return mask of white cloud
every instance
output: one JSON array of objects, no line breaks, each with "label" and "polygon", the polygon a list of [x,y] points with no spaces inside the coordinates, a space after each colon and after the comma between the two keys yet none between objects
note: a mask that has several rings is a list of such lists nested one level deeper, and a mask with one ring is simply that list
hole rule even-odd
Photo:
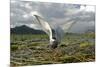
[{"label": "white cloud", "polygon": [[80,8],[81,11],[93,12],[95,12],[95,6],[87,5],[81,5]]},{"label": "white cloud", "polygon": [[26,14],[22,16],[27,19],[28,18],[30,17]]},{"label": "white cloud", "polygon": [[90,11],[95,12],[95,6],[86,6],[86,11]]},{"label": "white cloud", "polygon": [[32,6],[30,6],[30,3],[26,3],[25,6],[26,8],[31,9],[32,9]]},{"label": "white cloud", "polygon": [[35,29],[41,29],[39,25],[35,24],[25,24],[29,27]]}]

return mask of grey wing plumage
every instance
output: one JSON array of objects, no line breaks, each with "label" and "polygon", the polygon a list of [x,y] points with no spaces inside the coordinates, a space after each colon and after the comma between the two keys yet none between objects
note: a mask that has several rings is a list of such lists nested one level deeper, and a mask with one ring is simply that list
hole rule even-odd
[{"label": "grey wing plumage", "polygon": [[64,32],[68,32],[76,22],[72,21],[65,23],[62,25],[62,30],[63,28]]}]

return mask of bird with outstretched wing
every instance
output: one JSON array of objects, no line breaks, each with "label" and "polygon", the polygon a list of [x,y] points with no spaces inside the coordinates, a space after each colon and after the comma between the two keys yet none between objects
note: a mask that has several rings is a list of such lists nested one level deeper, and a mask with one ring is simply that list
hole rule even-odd
[{"label": "bird with outstretched wing", "polygon": [[49,43],[50,48],[54,48],[53,49],[57,48],[58,44],[60,44],[64,34],[64,30],[66,30],[67,33],[68,31],[75,23],[76,22],[69,22],[65,24],[64,25],[62,28],[58,25],[55,25],[54,30],[53,28],[54,32],[54,35],[52,29],[52,28],[48,22],[44,20],[44,18],[37,13],[33,14],[34,17],[35,15],[36,20],[37,18],[38,24],[41,26],[42,30],[49,36],[50,45]]}]

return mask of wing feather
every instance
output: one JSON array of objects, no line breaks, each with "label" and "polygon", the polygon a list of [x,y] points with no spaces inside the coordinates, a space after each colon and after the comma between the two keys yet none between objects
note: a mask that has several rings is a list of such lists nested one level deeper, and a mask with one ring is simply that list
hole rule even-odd
[{"label": "wing feather", "polygon": [[37,15],[34,15],[39,23],[43,31],[47,34],[48,34],[49,37],[52,38],[52,30],[48,22],[47,23],[44,19]]},{"label": "wing feather", "polygon": [[64,32],[68,32],[76,22],[72,21],[65,23],[62,25],[62,30],[63,28]]}]

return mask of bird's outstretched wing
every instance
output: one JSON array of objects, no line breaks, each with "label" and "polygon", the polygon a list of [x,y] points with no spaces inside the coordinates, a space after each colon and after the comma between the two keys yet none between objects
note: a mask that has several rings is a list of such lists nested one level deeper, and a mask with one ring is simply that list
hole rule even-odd
[{"label": "bird's outstretched wing", "polygon": [[62,24],[62,29],[65,31],[63,32],[68,32],[76,22],[72,21]]},{"label": "bird's outstretched wing", "polygon": [[51,40],[52,36],[52,30],[49,24],[47,23],[49,22],[47,22],[41,17],[37,15],[34,15],[41,27],[43,31],[47,34],[48,34],[48,35]]}]

